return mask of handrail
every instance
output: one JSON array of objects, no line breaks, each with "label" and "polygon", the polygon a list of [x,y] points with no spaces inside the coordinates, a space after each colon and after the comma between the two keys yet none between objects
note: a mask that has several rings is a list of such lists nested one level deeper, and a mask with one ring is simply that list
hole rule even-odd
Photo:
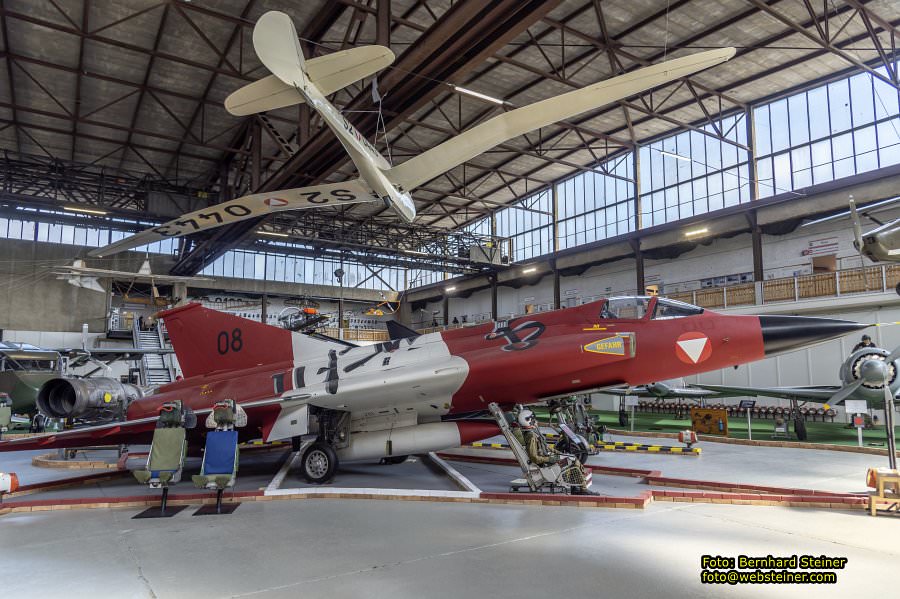
[{"label": "handrail", "polygon": [[[175,371],[172,361],[172,354],[162,354],[161,352],[160,356],[169,373],[169,381],[175,381],[176,378]],[[165,335],[165,326],[162,320],[157,321],[156,331],[158,336],[160,349],[166,348]]]},{"label": "handrail", "polygon": [[[141,380],[142,386],[149,386],[149,377],[144,356],[139,359]],[[133,344],[135,347],[139,347],[140,341],[140,332],[139,319],[133,319],[132,324],[132,334]]]}]

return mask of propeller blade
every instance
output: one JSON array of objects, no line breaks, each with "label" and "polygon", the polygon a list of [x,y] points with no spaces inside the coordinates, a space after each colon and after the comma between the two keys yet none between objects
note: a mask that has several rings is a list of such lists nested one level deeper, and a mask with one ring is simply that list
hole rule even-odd
[{"label": "propeller blade", "polygon": [[896,361],[900,356],[900,346],[899,346],[889,354],[885,359],[888,363]]},{"label": "propeller blade", "polygon": [[857,389],[863,385],[864,381],[860,379],[850,384],[843,387],[830,398],[828,403],[832,404],[836,404],[842,401],[854,393]]}]

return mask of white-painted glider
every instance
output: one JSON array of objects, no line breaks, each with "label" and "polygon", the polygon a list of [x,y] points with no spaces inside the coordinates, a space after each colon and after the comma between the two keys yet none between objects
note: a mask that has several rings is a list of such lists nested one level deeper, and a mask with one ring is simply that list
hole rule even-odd
[{"label": "white-painted glider", "polygon": [[346,183],[322,185],[247,196],[192,213],[90,253],[95,256],[115,253],[167,237],[180,236],[275,212],[339,203],[382,201],[408,222],[416,217],[415,205],[409,193],[412,189],[510,139],[665,84],[728,60],[734,55],[734,48],[706,51],[647,67],[499,115],[395,167],[391,166],[325,96],[390,65],[395,55],[387,48],[377,46],[356,48],[305,61],[294,25],[289,15],[272,10],[261,17],[254,28],[253,41],[257,56],[273,75],[234,91],[226,100],[225,106],[233,114],[241,116],[305,102],[319,114],[341,143],[359,172],[359,179]]},{"label": "white-painted glider", "polygon": [[113,254],[167,238],[176,237],[278,212],[324,206],[373,201],[372,190],[360,180],[335,183],[249,195],[192,212],[158,226],[146,230],[101,248],[90,251],[89,256],[99,257]]}]

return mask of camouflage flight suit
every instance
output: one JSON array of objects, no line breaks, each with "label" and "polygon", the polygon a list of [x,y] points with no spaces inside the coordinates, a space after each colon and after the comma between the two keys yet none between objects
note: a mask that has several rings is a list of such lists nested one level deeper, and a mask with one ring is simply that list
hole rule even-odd
[{"label": "camouflage flight suit", "polygon": [[[549,448],[543,435],[535,429],[528,429],[524,431],[525,443],[530,462],[542,467],[554,464],[560,461],[560,455]],[[571,464],[563,467],[561,476],[562,480],[571,485],[586,488],[586,480],[583,466],[576,458]]]}]

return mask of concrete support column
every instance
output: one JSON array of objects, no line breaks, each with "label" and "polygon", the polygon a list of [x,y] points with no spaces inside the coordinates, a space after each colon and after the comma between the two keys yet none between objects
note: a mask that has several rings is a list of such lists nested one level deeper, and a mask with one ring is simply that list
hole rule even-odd
[{"label": "concrete support column", "polygon": [[179,307],[185,305],[187,302],[187,298],[188,292],[186,283],[182,282],[176,282],[173,286],[173,291],[172,291],[175,301],[175,307]]},{"label": "concrete support column", "polygon": [[752,243],[752,251],[753,265],[754,281],[764,281],[764,269],[762,251],[762,233],[757,221],[756,210],[745,213],[751,229]]},{"label": "concrete support column", "polygon": [[491,317],[495,322],[498,318],[498,291],[497,278],[496,274],[490,276],[491,304]]},{"label": "concrete support column", "polygon": [[630,243],[634,252],[637,293],[639,295],[643,295],[646,291],[644,268],[644,262],[639,239],[633,239]]},{"label": "concrete support column", "polygon": [[446,327],[449,323],[449,296],[444,295],[443,300],[443,325]]},{"label": "concrete support column", "polygon": [[555,258],[549,262],[553,272],[553,309],[559,309],[561,306],[560,275]]},{"label": "concrete support column", "polygon": [[268,310],[268,298],[267,294],[263,294],[261,302],[261,311],[260,322],[264,324],[268,323],[267,322]]}]

